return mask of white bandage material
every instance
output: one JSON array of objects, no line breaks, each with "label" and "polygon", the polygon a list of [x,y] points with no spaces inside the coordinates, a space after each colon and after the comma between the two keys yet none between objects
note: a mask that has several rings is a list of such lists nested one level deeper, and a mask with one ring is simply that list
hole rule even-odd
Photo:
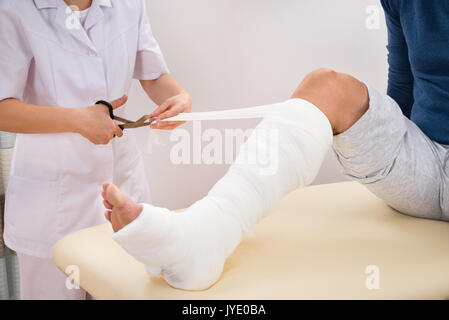
[{"label": "white bandage material", "polygon": [[[332,129],[326,116],[312,104],[302,99],[292,99],[276,105],[256,108],[253,115],[262,112],[263,119],[243,146],[235,162],[224,177],[218,181],[205,198],[198,201],[182,213],[176,213],[166,209],[144,204],[144,209],[137,219],[111,236],[134,257],[145,264],[149,273],[157,275],[161,274],[170,285],[177,288],[191,290],[200,290],[208,288],[219,279],[226,259],[241,241],[244,235],[249,233],[254,224],[265,215],[274,210],[282,196],[292,190],[311,183],[318,172],[325,155],[332,143]],[[241,114],[251,115],[251,108],[246,108]],[[257,160],[263,154],[263,163]]]},{"label": "white bandage material", "polygon": [[182,113],[177,115],[173,117],[164,119],[163,121],[193,121],[216,120],[245,119],[250,118],[262,118],[271,113],[273,108],[280,106],[283,103],[268,105],[246,108],[235,109],[215,111],[204,112],[200,112]]}]

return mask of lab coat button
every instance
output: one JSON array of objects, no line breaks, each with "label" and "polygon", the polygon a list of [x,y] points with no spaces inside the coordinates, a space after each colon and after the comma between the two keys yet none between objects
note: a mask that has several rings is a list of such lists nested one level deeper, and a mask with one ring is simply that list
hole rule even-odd
[{"label": "lab coat button", "polygon": [[126,176],[129,177],[132,175],[133,171],[131,170],[130,170],[126,172]]},{"label": "lab coat button", "polygon": [[95,52],[91,50],[88,52],[89,56],[93,57],[97,56],[96,52]]}]

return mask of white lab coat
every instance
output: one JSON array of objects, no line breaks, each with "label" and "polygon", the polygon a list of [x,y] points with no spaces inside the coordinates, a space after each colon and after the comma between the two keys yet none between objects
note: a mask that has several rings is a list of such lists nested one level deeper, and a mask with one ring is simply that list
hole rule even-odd
[{"label": "white lab coat", "polygon": [[[88,107],[98,100],[114,100],[128,92],[132,79],[155,79],[168,72],[164,59],[157,43],[153,37],[146,13],[144,0],[94,0],[83,28],[75,26],[73,14],[63,0],[1,0],[0,5],[0,99],[15,98],[38,105],[72,108]],[[114,139],[107,145],[95,145],[77,133],[43,134],[18,134],[6,198],[4,239],[11,249],[30,255],[45,258],[52,257],[52,247],[58,239],[76,230],[105,222],[101,197],[102,182],[108,181],[116,184],[137,202],[149,202],[149,193],[141,157],[136,145],[133,133],[127,130],[123,137]],[[123,109],[115,113],[123,114]]]}]

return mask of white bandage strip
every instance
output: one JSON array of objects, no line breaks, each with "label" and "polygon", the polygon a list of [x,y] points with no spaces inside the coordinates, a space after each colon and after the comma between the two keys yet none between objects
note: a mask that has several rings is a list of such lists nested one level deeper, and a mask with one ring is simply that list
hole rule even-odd
[{"label": "white bandage strip", "polygon": [[281,104],[274,104],[254,107],[246,108],[223,110],[218,111],[200,112],[182,113],[177,115],[173,117],[164,119],[163,121],[193,121],[216,120],[245,119],[250,118],[262,118],[271,112],[272,109],[276,107],[282,105]]},{"label": "white bandage strip", "polygon": [[[169,210],[145,204],[144,209],[137,219],[111,236],[132,255],[146,265],[149,272],[158,276],[160,272],[169,284],[177,288],[193,290],[205,289],[217,281],[221,274],[226,259],[258,220],[275,209],[282,196],[293,189],[305,186],[313,181],[332,142],[332,129],[326,116],[317,108],[309,102],[299,99],[294,99],[272,106],[257,108],[254,114],[262,112],[264,118],[243,146],[236,160],[227,173],[210,191],[206,197],[196,202],[183,213],[175,213]],[[275,155],[266,157],[268,161],[263,164],[247,159],[257,159],[254,154]],[[277,143],[272,142],[270,133],[277,134]],[[246,108],[242,114],[251,114],[251,108]],[[266,168],[276,169],[266,171]]]},{"label": "white bandage strip", "polygon": [[[165,119],[161,121],[195,121],[218,120],[246,119],[251,118],[262,118],[268,113],[270,109],[276,106],[277,104],[267,105],[249,108],[233,109],[224,110],[208,112],[203,112],[181,113],[176,116]],[[157,145],[164,145],[159,131],[153,130],[148,130],[148,137],[147,152],[152,154],[153,147]]]}]

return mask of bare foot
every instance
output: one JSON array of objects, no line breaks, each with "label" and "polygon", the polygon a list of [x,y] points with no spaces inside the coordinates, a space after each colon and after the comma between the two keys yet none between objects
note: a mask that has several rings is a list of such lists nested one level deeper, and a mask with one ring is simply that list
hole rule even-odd
[{"label": "bare foot", "polygon": [[103,203],[106,209],[105,214],[106,219],[110,222],[115,233],[130,223],[134,220],[139,216],[143,209],[142,205],[137,204],[131,199],[126,195],[119,190],[114,184],[104,183],[103,186],[102,196],[104,200]]}]

